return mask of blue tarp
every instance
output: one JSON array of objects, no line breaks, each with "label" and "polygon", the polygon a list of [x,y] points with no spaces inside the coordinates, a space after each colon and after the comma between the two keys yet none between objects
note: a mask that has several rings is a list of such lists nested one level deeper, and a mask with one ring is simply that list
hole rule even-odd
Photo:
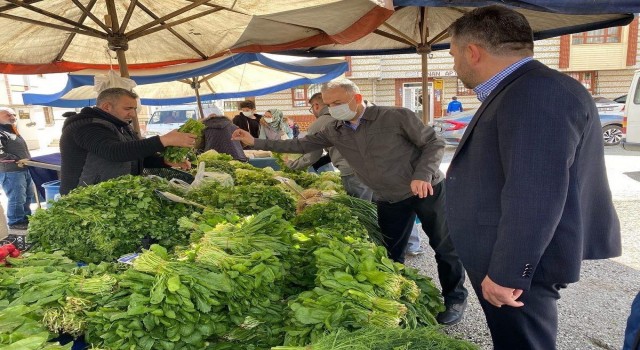
[{"label": "blue tarp", "polygon": [[[321,65],[303,65],[275,60],[261,54],[251,53],[239,53],[203,67],[176,72],[169,74],[161,74],[149,76],[136,76],[134,71],[130,78],[140,85],[167,82],[207,75],[212,73],[222,71],[240,65],[253,62],[258,62],[268,67],[288,72],[293,72],[307,74],[317,74],[322,76],[314,78],[303,77],[283,83],[255,90],[200,95],[202,101],[263,95],[307,84],[315,84],[329,81],[341,75],[348,70],[348,62],[343,62]],[[84,86],[92,86],[94,82],[94,75],[69,74],[67,83],[63,89],[57,92],[49,94],[40,94],[27,92],[23,92],[23,103],[29,105],[41,105],[55,107],[75,108],[95,105],[95,99],[80,99],[76,100],[64,99],[65,95],[73,89]],[[196,102],[196,96],[191,97],[154,99],[150,98],[140,98],[143,105],[169,105]]]}]

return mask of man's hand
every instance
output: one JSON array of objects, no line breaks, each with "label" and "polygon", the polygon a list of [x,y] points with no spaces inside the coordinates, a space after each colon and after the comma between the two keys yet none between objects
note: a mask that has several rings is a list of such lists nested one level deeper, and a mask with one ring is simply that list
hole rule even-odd
[{"label": "man's hand", "polygon": [[160,136],[160,140],[164,147],[170,146],[185,147],[194,147],[196,144],[196,135],[188,133],[183,133],[176,130],[172,130],[172,131],[164,135]]},{"label": "man's hand", "polygon": [[431,183],[425,181],[417,180],[412,180],[410,185],[412,191],[414,195],[418,195],[419,198],[424,198],[430,195],[433,195],[434,192]]},{"label": "man's hand", "polygon": [[244,145],[253,146],[255,141],[254,139],[249,132],[246,131],[241,129],[237,129],[233,132],[232,136],[232,140],[237,140],[241,141]]},{"label": "man's hand", "polygon": [[175,163],[170,162],[165,159],[164,162],[167,165],[173,168],[179,168],[183,170],[187,170],[191,169],[191,164],[189,160],[185,160],[181,162]]},{"label": "man's hand", "polygon": [[497,284],[490,279],[487,275],[481,284],[483,298],[496,307],[501,307],[505,305],[513,307],[522,307],[524,303],[516,300],[523,294],[523,290],[504,287]]}]

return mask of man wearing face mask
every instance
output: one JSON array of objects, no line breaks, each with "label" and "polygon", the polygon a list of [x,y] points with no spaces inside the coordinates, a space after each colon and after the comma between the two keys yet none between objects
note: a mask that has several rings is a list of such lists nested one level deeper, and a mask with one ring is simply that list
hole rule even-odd
[{"label": "man wearing face mask", "polygon": [[260,131],[260,120],[263,116],[255,113],[256,109],[255,102],[247,100],[240,103],[241,112],[233,118],[232,122],[241,129],[246,131],[250,133],[254,138],[258,138]]},{"label": "man wearing face mask", "polygon": [[171,167],[191,168],[187,160],[181,163],[169,163],[158,155],[166,146],[192,147],[196,146],[196,136],[174,130],[164,135],[141,139],[136,135],[129,124],[136,113],[138,96],[134,92],[120,88],[111,88],[100,92],[96,100],[96,107],[85,107],[79,113],[67,117],[63,126],[60,142],[61,160],[61,179],[60,194],[66,194],[76,187],[95,184],[123,175],[140,175],[144,167],[150,168]]},{"label": "man wearing face mask", "polygon": [[417,214],[429,239],[429,243],[436,253],[436,259],[446,310],[438,315],[437,319],[441,324],[452,325],[461,321],[466,305],[467,291],[464,287],[465,272],[449,236],[445,217],[443,175],[439,168],[444,151],[444,141],[437,136],[432,128],[424,125],[413,112],[405,108],[374,106],[366,106],[357,86],[349,80],[342,79],[323,84],[321,89],[323,102],[328,105],[331,116],[336,119],[316,134],[295,140],[276,141],[255,139],[248,133],[242,130],[235,130],[233,140],[239,140],[258,149],[287,153],[307,153],[333,145],[347,161],[361,181],[373,190],[381,229],[384,235],[384,243],[390,257],[395,261],[404,262],[405,249]]},{"label": "man wearing face mask", "polygon": [[15,163],[18,160],[30,158],[30,154],[26,142],[19,134],[15,126],[16,120],[16,113],[12,108],[0,107],[0,183],[4,192],[8,199],[7,206],[7,222],[10,229],[26,230],[28,225],[28,216],[31,215],[30,204],[35,200],[35,195],[33,190],[32,179],[29,172],[26,168],[20,167]]},{"label": "man wearing face mask", "polygon": [[[362,183],[356,176],[348,163],[335,147],[329,147],[327,150],[330,158],[330,162],[339,170],[343,186],[347,194],[364,200],[371,201],[373,194],[372,190]],[[307,135],[312,135],[317,133],[335,121],[329,113],[329,107],[322,101],[322,94],[319,92],[313,95],[309,100],[310,107],[309,110],[317,119],[309,126]],[[304,170],[320,161],[323,157],[323,149],[319,149],[305,154],[300,158],[287,162],[288,167],[295,170]]]}]

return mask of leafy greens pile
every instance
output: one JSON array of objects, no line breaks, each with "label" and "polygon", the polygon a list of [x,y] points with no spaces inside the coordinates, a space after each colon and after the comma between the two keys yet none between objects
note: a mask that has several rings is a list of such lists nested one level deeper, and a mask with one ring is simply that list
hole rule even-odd
[{"label": "leafy greens pile", "polygon": [[124,176],[91,186],[77,188],[53,204],[46,210],[39,210],[30,218],[29,239],[35,246],[44,251],[63,250],[74,261],[93,262],[112,261],[123,255],[137,251],[143,239],[151,239],[166,247],[172,247],[187,240],[187,236],[176,231],[176,223],[179,218],[190,214],[194,209],[185,205],[161,200],[154,192],[154,188],[164,191],[169,189],[168,181],[158,178],[150,178],[131,176]]}]

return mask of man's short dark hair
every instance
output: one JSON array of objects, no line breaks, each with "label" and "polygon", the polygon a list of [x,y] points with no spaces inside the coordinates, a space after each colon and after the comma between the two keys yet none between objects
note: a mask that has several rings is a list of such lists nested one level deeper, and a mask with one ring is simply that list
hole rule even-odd
[{"label": "man's short dark hair", "polygon": [[250,100],[244,100],[246,101],[242,101],[239,105],[241,110],[243,108],[248,108],[252,110],[254,110],[256,109],[255,102],[254,102]]},{"label": "man's short dark hair", "polygon": [[322,93],[320,92],[316,92],[318,93],[313,94],[309,100],[309,104],[313,104],[315,102],[322,104],[324,104],[323,100],[322,99]]},{"label": "man's short dark hair", "polygon": [[133,91],[122,88],[109,88],[100,92],[97,97],[96,101],[96,105],[99,106],[105,102],[115,103],[120,97],[125,96],[135,99],[139,96]]},{"label": "man's short dark hair", "polygon": [[507,7],[499,5],[492,5],[475,9],[465,14],[459,18],[449,27],[448,32],[450,36],[458,41],[465,43],[473,43],[479,45],[492,54],[497,55],[509,55],[518,54],[533,55],[533,32],[525,16]]}]

